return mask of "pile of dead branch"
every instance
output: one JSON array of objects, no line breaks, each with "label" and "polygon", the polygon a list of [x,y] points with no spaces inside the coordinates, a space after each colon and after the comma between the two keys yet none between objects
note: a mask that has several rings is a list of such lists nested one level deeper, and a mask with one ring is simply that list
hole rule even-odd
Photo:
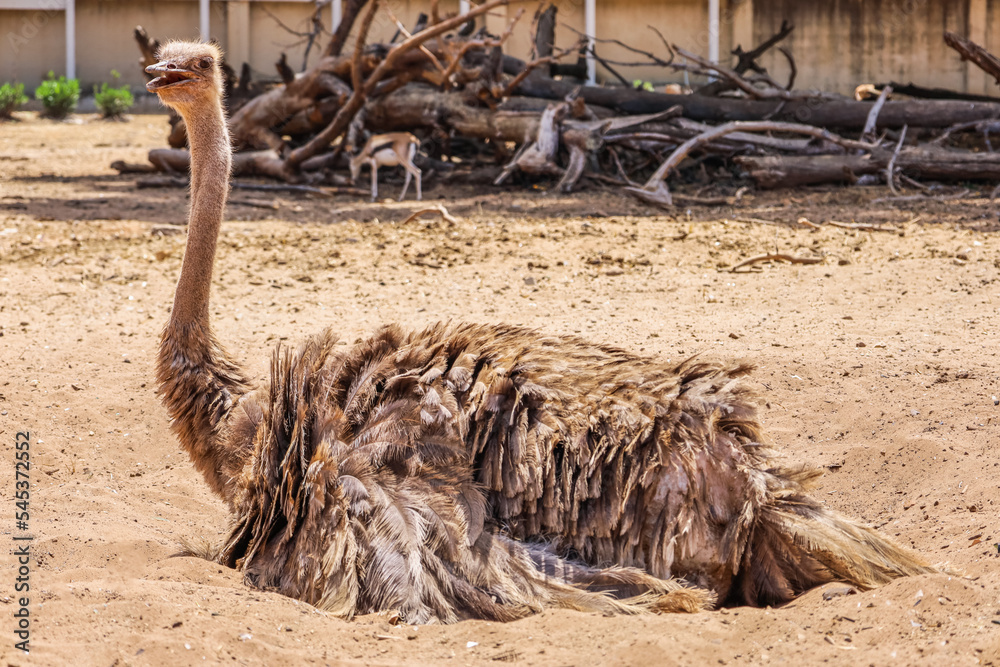
[{"label": "pile of dead branch", "polygon": [[[436,0],[414,28],[408,31],[379,0],[347,0],[342,21],[316,64],[296,74],[283,57],[276,65],[282,82],[271,86],[252,82],[247,64],[238,77],[227,67],[229,112],[236,175],[270,177],[312,192],[360,191],[345,188],[348,154],[364,143],[366,134],[399,131],[414,132],[423,143],[418,163],[433,178],[469,183],[531,183],[544,179],[569,192],[584,178],[623,188],[647,202],[667,207],[675,203],[666,181],[712,183],[713,197],[684,197],[684,203],[723,203],[740,191],[740,180],[748,177],[761,188],[835,182],[858,184],[883,182],[927,191],[927,181],[1000,180],[1000,155],[993,153],[988,134],[1000,130],[1000,100],[894,84],[860,86],[856,99],[794,88],[796,64],[789,50],[778,47],[790,64],[791,80],[779,83],[758,63],[761,55],[784,40],[794,29],[789,25],[752,51],[735,50],[733,67],[715,64],[665,41],[662,55],[636,50],[617,40],[588,40],[583,34],[572,49],[555,50],[556,7],[539,8],[532,22],[534,53],[529,63],[503,53],[523,11],[497,36],[478,26],[486,14],[510,0],[489,0],[461,16],[439,16]],[[184,122],[174,117],[168,148],[151,150],[148,165],[114,164],[122,171],[164,172],[140,184],[183,183],[188,163]],[[707,77],[710,83],[686,94],[657,93],[635,88],[619,70],[641,63]],[[952,34],[945,36],[961,54],[1000,77],[998,61],[977,46]],[[397,37],[388,44],[367,44],[368,31],[379,12],[385,12],[399,26]],[[621,85],[583,86],[586,54],[592,55]],[[601,56],[602,48],[611,41],[635,54],[635,62],[615,62]],[[154,62],[156,43],[140,28],[135,31],[145,66]],[[353,29],[357,34],[352,52],[341,53]]]}]

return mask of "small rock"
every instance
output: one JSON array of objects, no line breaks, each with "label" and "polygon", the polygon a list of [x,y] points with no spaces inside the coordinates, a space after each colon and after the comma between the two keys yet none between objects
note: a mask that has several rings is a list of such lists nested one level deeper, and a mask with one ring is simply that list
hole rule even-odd
[{"label": "small rock", "polygon": [[471,641],[468,641],[465,648],[469,649],[473,648],[477,646],[478,646],[478,642]]},{"label": "small rock", "polygon": [[823,592],[823,599],[828,601],[838,597],[857,594],[859,592],[854,587],[848,586],[844,586],[842,587],[837,587],[831,588]]},{"label": "small rock", "polygon": [[729,337],[734,340],[739,339],[739,335],[735,333],[729,333]]},{"label": "small rock", "polygon": [[248,641],[252,639],[252,635],[249,633],[243,633],[238,636],[238,640],[242,642],[244,642]]},{"label": "small rock", "polygon": [[850,260],[846,258],[840,258],[838,261],[838,265],[843,266],[852,264]]},{"label": "small rock", "polygon": [[866,347],[866,343],[860,341],[856,343],[856,347],[861,348],[862,348]]},{"label": "small rock", "polygon": [[522,279],[524,280],[524,284],[528,286],[533,286],[537,283],[534,277],[529,276]]}]

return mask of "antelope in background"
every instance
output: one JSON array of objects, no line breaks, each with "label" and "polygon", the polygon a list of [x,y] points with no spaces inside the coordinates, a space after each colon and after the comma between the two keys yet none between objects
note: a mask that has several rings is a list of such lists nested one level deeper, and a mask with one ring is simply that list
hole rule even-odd
[{"label": "antelope in background", "polygon": [[375,201],[377,197],[377,171],[379,166],[402,166],[406,172],[405,182],[398,201],[403,201],[412,176],[416,179],[417,200],[422,200],[421,177],[421,170],[412,163],[420,142],[413,134],[406,132],[395,132],[382,134],[372,135],[359,153],[351,158],[350,171],[352,181],[356,181],[363,165],[368,164],[371,170],[372,190],[371,200]]}]

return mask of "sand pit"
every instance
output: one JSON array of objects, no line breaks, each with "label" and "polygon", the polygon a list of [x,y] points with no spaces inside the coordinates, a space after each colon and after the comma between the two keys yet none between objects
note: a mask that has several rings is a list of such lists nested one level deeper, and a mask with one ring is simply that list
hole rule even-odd
[{"label": "sand pit", "polygon": [[[367,204],[354,198],[306,199],[290,194],[234,190],[222,233],[211,309],[220,339],[261,378],[274,345],[332,326],[349,342],[388,321],[420,326],[444,319],[507,322],[585,337],[672,359],[698,354],[754,361],[768,434],[789,460],[827,467],[817,497],[965,576],[914,576],[865,593],[830,584],[778,609],[736,608],[701,614],[620,618],[553,610],[512,624],[468,622],[450,626],[394,626],[385,615],[341,621],[299,602],[246,587],[237,573],[198,559],[173,557],[182,541],[214,541],[223,531],[227,514],[181,451],[154,390],[152,363],[182,257],[187,197],[182,190],[139,190],[108,167],[112,160],[142,161],[148,148],[162,145],[167,121],[161,116],[138,116],[128,123],[40,121],[27,114],[0,127],[0,438],[5,444],[3,495],[13,505],[15,433],[31,432],[31,654],[15,651],[16,556],[4,558],[2,665],[359,664],[689,665],[734,664],[957,665],[1000,664],[1000,611],[997,513],[1000,505],[1000,369],[1000,250],[996,206],[974,192],[954,201],[878,202],[888,191],[869,188],[760,193],[731,208],[656,213],[611,190],[593,190],[569,197],[541,191],[462,188],[425,180],[425,198],[446,205],[458,224],[433,217],[403,225],[416,202]],[[767,264],[735,274],[720,269],[772,251],[824,259],[816,265]],[[893,224],[896,233],[766,225],[799,219]],[[17,530],[10,504],[1,527],[11,555]]]}]

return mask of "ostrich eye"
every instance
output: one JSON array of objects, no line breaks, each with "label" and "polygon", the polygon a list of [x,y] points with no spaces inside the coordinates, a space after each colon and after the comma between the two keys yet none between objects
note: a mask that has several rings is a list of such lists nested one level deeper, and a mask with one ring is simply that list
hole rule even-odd
[{"label": "ostrich eye", "polygon": [[208,69],[211,65],[213,61],[209,58],[203,58],[196,63],[196,67],[200,69]]}]

